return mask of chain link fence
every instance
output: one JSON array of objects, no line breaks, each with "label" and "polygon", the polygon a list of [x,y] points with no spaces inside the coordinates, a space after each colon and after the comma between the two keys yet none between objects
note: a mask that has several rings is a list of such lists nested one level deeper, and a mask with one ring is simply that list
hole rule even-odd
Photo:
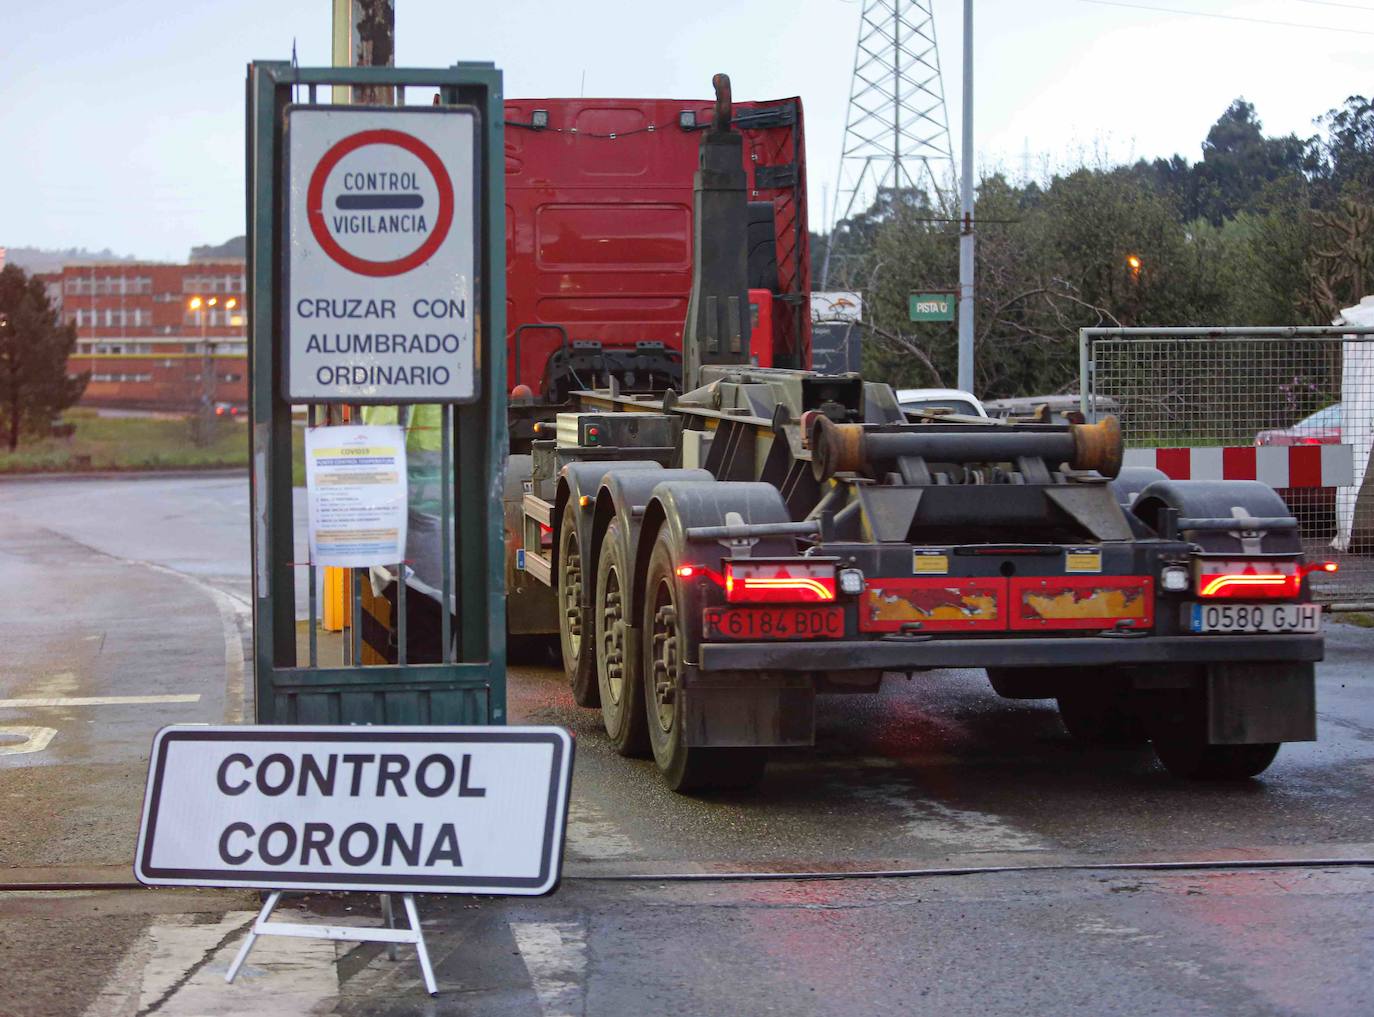
[{"label": "chain link fence", "polygon": [[1257,479],[1272,486],[1297,518],[1309,560],[1338,562],[1340,572],[1312,574],[1314,596],[1323,602],[1374,604],[1374,484],[1366,475],[1374,433],[1374,326],[1282,328],[1236,328],[1084,329],[1080,334],[1083,412],[1100,416],[1113,412],[1120,418],[1126,449],[1126,466],[1151,466],[1176,479]]}]

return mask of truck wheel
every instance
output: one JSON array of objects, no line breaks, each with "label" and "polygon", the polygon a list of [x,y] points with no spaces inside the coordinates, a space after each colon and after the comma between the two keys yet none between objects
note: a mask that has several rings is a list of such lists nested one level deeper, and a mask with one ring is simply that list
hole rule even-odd
[{"label": "truck wheel", "polygon": [[1092,684],[1077,684],[1061,689],[1056,699],[1062,723],[1074,739],[1091,744],[1126,746],[1131,745],[1143,745],[1149,739],[1131,700],[1129,687],[1116,682],[1102,682],[1091,678]]},{"label": "truck wheel", "polygon": [[685,744],[682,692],[682,653],[684,649],[679,607],[683,601],[675,572],[671,540],[665,527],[653,547],[646,578],[642,631],[643,675],[648,735],[656,764],[668,786],[675,791],[711,788],[742,788],[754,785],[761,779],[768,759],[765,748],[716,748],[690,747]]},{"label": "truck wheel", "polygon": [[580,706],[593,708],[599,705],[596,671],[594,639],[583,638],[585,619],[583,615],[583,569],[584,561],[575,519],[576,507],[569,506],[562,514],[558,539],[557,593],[560,618],[559,626],[563,665],[572,688],[574,701]]},{"label": "truck wheel", "polygon": [[1206,731],[1206,702],[1198,692],[1190,691],[1156,695],[1145,720],[1158,759],[1172,776],[1187,779],[1239,780],[1257,776],[1272,763],[1279,749],[1279,743],[1224,745],[1207,744]]},{"label": "truck wheel", "polygon": [[597,679],[604,726],[617,752],[624,756],[644,756],[649,748],[642,684],[642,663],[628,652],[627,638],[631,605],[628,601],[626,579],[630,576],[625,561],[619,520],[612,519],[603,536],[597,567],[593,612]]}]

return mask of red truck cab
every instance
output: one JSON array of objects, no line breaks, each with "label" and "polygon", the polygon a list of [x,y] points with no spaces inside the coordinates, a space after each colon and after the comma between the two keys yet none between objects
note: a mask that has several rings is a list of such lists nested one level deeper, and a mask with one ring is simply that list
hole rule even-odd
[{"label": "red truck cab", "polygon": [[[681,341],[693,271],[693,179],[698,163],[700,132],[709,122],[712,103],[704,99],[512,99],[505,106],[508,387],[527,385],[539,405],[564,403],[570,391],[606,384],[611,374],[626,391],[657,391],[680,386]],[[751,355],[759,366],[804,367],[810,366],[809,272],[802,109],[798,98],[735,105],[735,124],[745,137],[744,155],[749,181],[749,276],[752,316]]]}]

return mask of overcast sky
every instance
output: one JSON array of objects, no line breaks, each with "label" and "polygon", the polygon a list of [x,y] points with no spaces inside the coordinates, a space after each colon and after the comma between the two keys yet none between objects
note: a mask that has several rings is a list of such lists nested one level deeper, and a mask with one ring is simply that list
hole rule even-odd
[{"label": "overcast sky", "polygon": [[[219,242],[243,231],[243,76],[249,59],[288,59],[294,38],[302,66],[329,62],[329,0],[0,0],[6,58],[0,64],[0,245],[106,248],[151,259],[182,260],[194,243]],[[1374,0],[1120,0],[1120,5],[1086,0],[975,0],[976,148],[979,167],[1039,177],[1059,167],[1179,153],[1195,160],[1207,128],[1236,95],[1253,101],[1269,133],[1313,133],[1313,117],[1356,93],[1373,93]],[[397,63],[439,67],[464,58],[496,61],[512,98],[580,95],[599,96],[707,98],[712,72],[727,71],[739,100],[801,95],[806,108],[813,223],[819,222],[823,186],[833,190],[862,0],[742,0],[668,4],[653,0],[397,0]],[[935,16],[955,152],[959,149],[962,0],[935,0]],[[1163,12],[1161,8],[1284,23],[1266,24]]]}]

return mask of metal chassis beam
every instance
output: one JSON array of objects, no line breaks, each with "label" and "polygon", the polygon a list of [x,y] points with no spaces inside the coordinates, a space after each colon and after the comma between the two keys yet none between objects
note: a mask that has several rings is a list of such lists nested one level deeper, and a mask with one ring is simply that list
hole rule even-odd
[{"label": "metal chassis beam", "polygon": [[705,643],[699,647],[701,671],[805,670],[825,671],[853,669],[860,660],[864,667],[898,671],[938,667],[1018,667],[1116,665],[1158,663],[1171,665],[1212,662],[1317,661],[1323,659],[1323,636],[1319,635],[1243,636],[1054,637],[1026,639],[992,638],[861,640],[795,642]]}]

